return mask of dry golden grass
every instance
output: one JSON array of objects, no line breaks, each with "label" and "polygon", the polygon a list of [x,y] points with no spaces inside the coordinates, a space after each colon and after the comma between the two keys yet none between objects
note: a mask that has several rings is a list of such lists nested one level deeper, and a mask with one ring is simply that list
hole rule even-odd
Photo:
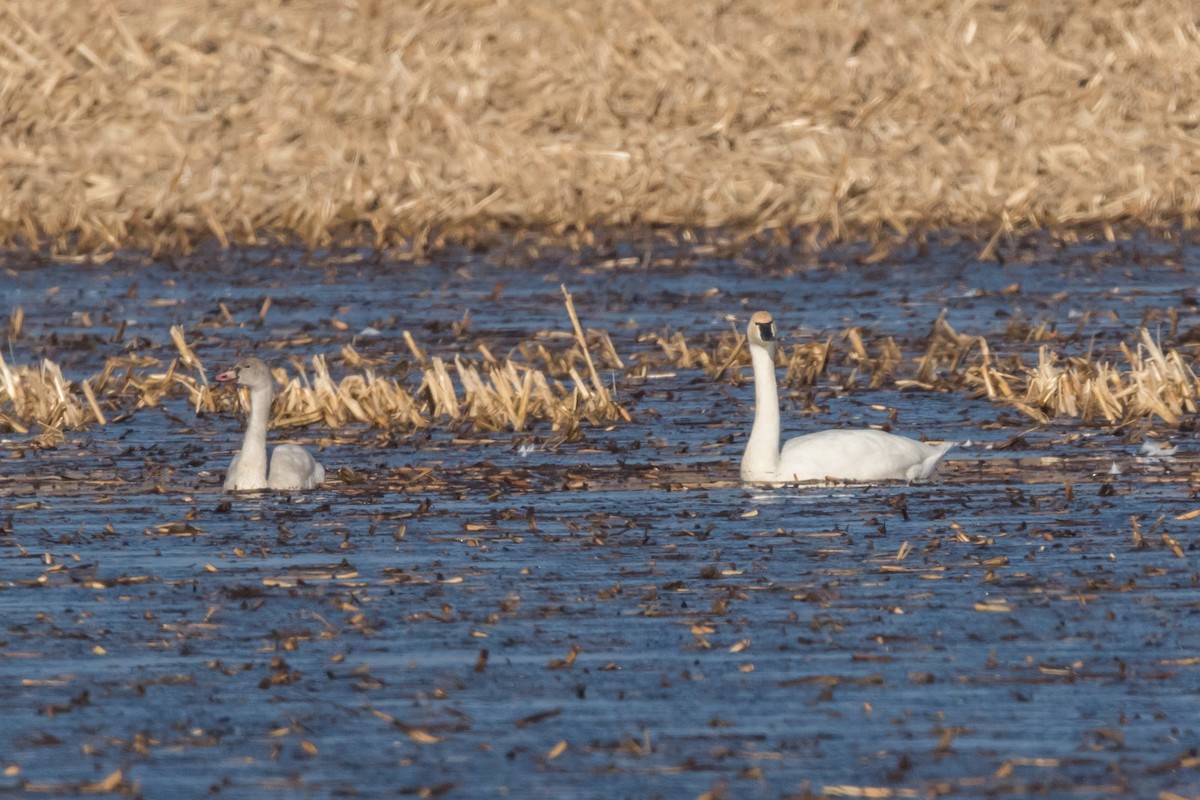
[{"label": "dry golden grass", "polygon": [[[1134,419],[1155,417],[1173,426],[1200,408],[1200,379],[1189,364],[1193,360],[1174,349],[1164,350],[1145,327],[1139,331],[1137,344],[1120,343],[1121,364],[1104,357],[1066,357],[1043,344],[1036,350],[1036,364],[1028,366],[1019,355],[1010,355],[999,365],[985,337],[958,333],[946,321],[944,311],[932,324],[923,355],[907,357],[891,336],[867,343],[858,328],[849,328],[835,338],[780,347],[775,363],[784,370],[784,383],[798,388],[823,382],[851,391],[862,383],[871,389],[891,388],[931,391],[964,391],[1016,409],[1041,424],[1060,417],[1119,425]],[[635,377],[654,377],[654,370],[669,366],[684,369],[702,368],[714,380],[726,376],[741,381],[742,372],[730,368],[750,366],[742,335],[734,329],[722,336],[689,343],[681,333],[653,334],[643,338],[660,349],[643,352],[628,372]],[[1028,332],[1029,342],[1038,342],[1042,337],[1037,330]]]},{"label": "dry golden grass", "polygon": [[625,0],[605,4],[516,1],[507,3],[338,1],[13,0],[0,7],[0,242],[93,252],[116,247],[186,248],[208,237],[225,244],[274,237],[315,245],[350,237],[420,249],[444,237],[480,239],[499,229],[534,229],[552,233],[630,225],[803,229],[814,242],[848,234],[917,235],[932,228],[965,227],[987,241],[1016,228],[1191,224],[1199,207],[1200,43],[1194,4],[1185,0],[1099,0],[1086,6],[927,0],[893,3],[762,0],[734,3]]},{"label": "dry golden grass", "polygon": [[[923,354],[906,356],[890,336],[868,343],[856,327],[826,340],[780,348],[776,364],[785,370],[784,384],[807,387],[822,382],[848,391],[858,387],[967,392],[1016,409],[1042,424],[1057,417],[1120,425],[1139,418],[1157,418],[1173,426],[1200,407],[1200,379],[1177,349],[1165,349],[1143,328],[1135,345],[1120,344],[1121,364],[1104,358],[1067,357],[1041,344],[1032,366],[1013,354],[997,365],[985,337],[956,333],[941,316],[934,323]],[[324,356],[314,356],[309,365],[293,358],[290,371],[276,366],[277,395],[271,423],[275,429],[319,424],[335,430],[352,424],[405,432],[437,424],[478,431],[524,430],[537,421],[566,437],[575,433],[585,421],[598,426],[632,418],[613,396],[593,365],[593,342],[607,347],[606,367],[621,363],[606,333],[593,332],[590,338],[577,326],[572,347],[556,354],[530,342],[513,349],[521,357],[498,360],[485,351],[481,358],[455,357],[452,365],[439,357],[428,357],[406,332],[409,349],[421,355],[408,381],[380,376],[349,344],[339,353],[342,364],[360,371],[335,380]],[[204,367],[177,326],[170,333],[179,355],[167,364],[147,356],[110,357],[100,373],[78,384],[65,380],[58,366],[47,360],[36,366],[10,366],[0,355],[0,431],[27,432],[40,425],[45,443],[61,442],[64,431],[108,422],[103,409],[115,414],[158,405],[166,397],[185,396],[198,412],[232,412],[240,402],[238,393],[209,387]],[[653,334],[642,339],[656,346],[640,352],[623,374],[634,379],[657,379],[664,369],[700,369],[714,380],[743,381],[749,358],[742,336],[734,331],[690,343],[680,334]],[[545,365],[530,363],[529,353]]]},{"label": "dry golden grass", "polygon": [[1155,416],[1175,425],[1186,414],[1195,414],[1200,396],[1200,380],[1176,350],[1165,352],[1144,328],[1135,349],[1121,344],[1127,367],[1125,371],[1107,362],[1091,363],[1084,359],[1062,359],[1044,346],[1039,349],[1038,363],[1025,382],[1024,402],[1047,412],[1047,418],[1057,415],[1090,419],[1103,419],[1110,423],[1124,422],[1130,408],[1140,409],[1139,416]]},{"label": "dry golden grass", "polygon": [[[572,325],[571,346],[554,354],[539,343],[525,343],[515,349],[523,360],[498,360],[482,345],[479,361],[456,355],[452,370],[440,356],[429,358],[407,330],[402,339],[418,363],[419,387],[411,392],[401,380],[380,377],[351,344],[341,348],[342,363],[362,370],[336,381],[330,374],[325,356],[313,356],[310,372],[299,358],[291,359],[294,377],[281,367],[274,368],[277,387],[271,425],[278,428],[323,424],[334,430],[354,423],[385,429],[414,430],[440,421],[478,431],[525,430],[534,421],[547,421],[562,437],[575,434],[585,420],[595,426],[632,418],[611,394],[597,370],[591,348],[606,368],[624,367],[606,332],[584,332],[571,296],[563,286],[564,303]],[[162,372],[163,362],[148,356],[109,357],[101,373],[76,385],[64,379],[60,367],[47,359],[38,367],[10,367],[0,354],[0,431],[28,433],[31,425],[41,425],[43,444],[61,442],[64,430],[83,427],[93,422],[108,424],[101,402],[113,409],[128,410],[159,405],[163,397],[185,395],[198,413],[232,409],[240,400],[247,409],[245,392],[216,391],[209,385],[206,369],[180,326],[173,326],[169,335],[178,354]],[[18,307],[9,322],[9,333],[19,333],[23,311]],[[570,378],[569,384],[548,375]]]},{"label": "dry golden grass", "polygon": [[43,433],[48,441],[61,440],[63,430],[79,428],[90,422],[99,421],[104,424],[105,418],[95,401],[91,387],[76,387],[65,380],[59,367],[47,359],[38,366],[10,366],[0,353],[0,431],[11,431],[24,434],[29,432],[28,423],[35,423],[43,428]]}]

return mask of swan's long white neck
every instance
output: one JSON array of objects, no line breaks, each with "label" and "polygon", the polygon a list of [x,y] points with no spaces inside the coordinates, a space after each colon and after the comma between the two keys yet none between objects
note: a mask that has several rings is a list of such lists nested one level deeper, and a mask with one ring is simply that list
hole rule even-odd
[{"label": "swan's long white neck", "polygon": [[252,470],[254,475],[261,475],[265,486],[268,466],[266,446],[267,430],[271,412],[272,390],[269,386],[252,388],[250,392],[250,409],[248,422],[241,450],[240,472],[248,475]]},{"label": "swan's long white neck", "polygon": [[775,346],[771,344],[765,347],[755,346],[750,347],[755,383],[755,417],[742,462],[743,475],[756,480],[774,479],[778,473],[780,452],[780,412],[777,389],[774,359]]}]

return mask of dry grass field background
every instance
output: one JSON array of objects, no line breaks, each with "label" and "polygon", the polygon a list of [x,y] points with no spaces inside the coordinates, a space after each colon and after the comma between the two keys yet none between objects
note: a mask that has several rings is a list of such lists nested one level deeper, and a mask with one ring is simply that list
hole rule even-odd
[{"label": "dry grass field background", "polygon": [[571,235],[609,226],[678,226],[798,232],[814,244],[849,236],[906,237],[950,227],[987,241],[1001,232],[1040,228],[1067,234],[1082,227],[1190,225],[1200,206],[1200,37],[1194,5],[1186,0],[984,3],[938,0],[904,2],[561,2],[244,0],[13,0],[0,7],[0,244],[86,252],[123,246],[183,250],[207,239],[230,243],[272,239],[317,245],[354,240],[421,249],[442,240],[478,241],[512,229]]}]

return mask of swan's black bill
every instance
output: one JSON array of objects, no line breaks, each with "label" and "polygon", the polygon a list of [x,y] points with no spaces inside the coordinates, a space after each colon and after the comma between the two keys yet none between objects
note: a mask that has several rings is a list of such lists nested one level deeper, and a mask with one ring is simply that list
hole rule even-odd
[{"label": "swan's black bill", "polygon": [[774,322],[765,322],[763,323],[757,323],[759,330],[759,334],[762,341],[767,342],[775,341],[776,337]]}]

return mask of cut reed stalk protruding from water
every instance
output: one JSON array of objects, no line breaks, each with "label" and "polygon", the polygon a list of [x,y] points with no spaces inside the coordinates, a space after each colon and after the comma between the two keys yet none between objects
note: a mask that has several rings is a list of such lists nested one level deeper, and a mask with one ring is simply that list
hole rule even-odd
[{"label": "cut reed stalk protruding from water", "polygon": [[24,311],[22,306],[18,306],[11,312],[6,333],[7,337],[13,339],[20,339],[23,331]]},{"label": "cut reed stalk protruding from water", "polygon": [[403,333],[403,338],[410,350],[417,363],[424,365],[429,362],[426,355],[422,349],[417,344],[411,333],[407,329]]},{"label": "cut reed stalk protruding from water", "polygon": [[[588,415],[606,420],[614,420],[620,418],[630,421],[629,413],[612,400],[610,393],[598,374],[571,296],[565,285],[560,285],[567,311],[571,321],[577,345],[586,363],[591,384],[591,393],[585,397],[588,407]],[[578,390],[586,391],[582,382],[572,368],[571,373]]]},{"label": "cut reed stalk protruding from water", "polygon": [[89,407],[96,421],[101,425],[107,425],[107,420],[100,407],[89,381],[84,380],[81,385]]},{"label": "cut reed stalk protruding from water", "polygon": [[[206,372],[201,361],[187,342],[181,326],[176,325],[171,327],[170,334],[172,341],[180,355],[180,359],[185,366],[193,371],[199,378],[194,382],[182,382],[184,386],[188,388],[192,404],[196,412],[207,411],[211,412],[216,410]],[[174,364],[168,374],[172,380],[175,376]]]},{"label": "cut reed stalk protruding from water", "polygon": [[571,321],[577,342],[584,356],[593,386],[598,394],[605,392],[605,388],[601,382],[592,360],[582,328],[575,310],[572,297],[564,285],[559,285],[564,298],[567,312]]}]

